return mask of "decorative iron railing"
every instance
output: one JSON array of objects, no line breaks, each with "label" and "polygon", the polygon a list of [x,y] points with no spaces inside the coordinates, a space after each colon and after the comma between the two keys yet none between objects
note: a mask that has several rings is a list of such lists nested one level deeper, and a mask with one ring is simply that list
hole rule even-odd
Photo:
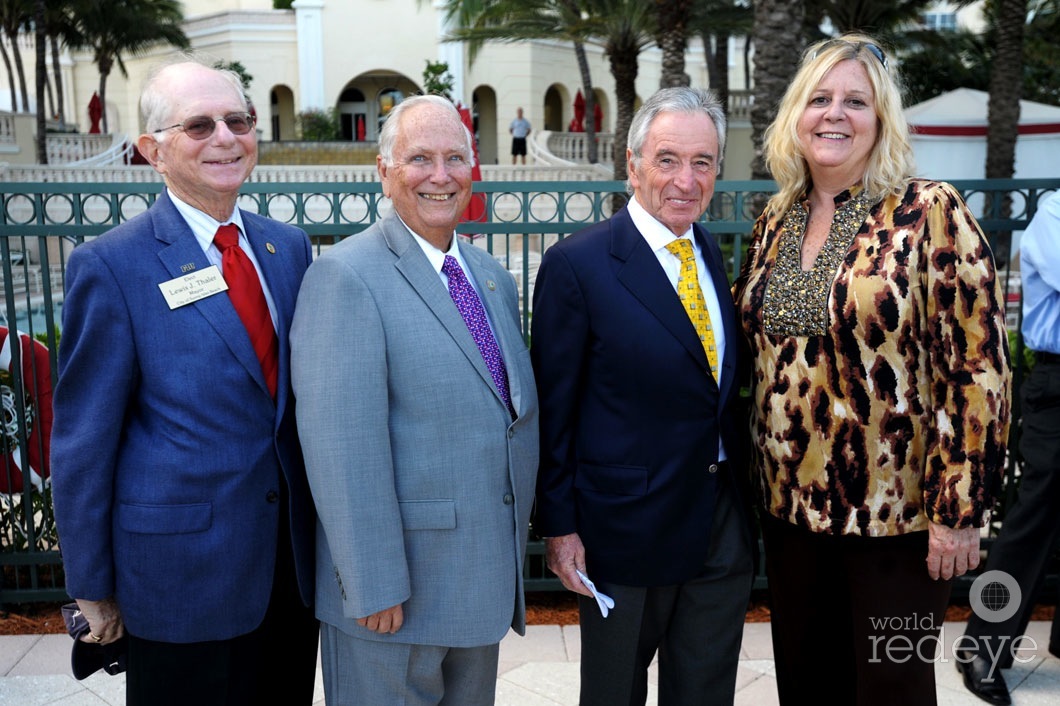
[{"label": "decorative iron railing", "polygon": [[[4,459],[0,464],[0,603],[66,599],[47,481],[38,488],[29,482],[18,484],[16,476],[46,454],[41,428],[46,416],[45,386],[55,382],[56,354],[60,337],[65,265],[71,249],[148,209],[162,189],[162,183],[149,181],[134,183],[0,183],[0,272],[3,284],[0,317],[5,337],[12,326],[26,336],[22,346],[11,346],[11,365],[0,373]],[[541,253],[553,243],[612,214],[623,201],[626,186],[619,181],[478,181],[473,204],[482,219],[459,226],[460,235],[492,253],[515,277],[520,287],[523,330],[529,331],[532,289]],[[285,182],[269,180],[245,184],[239,206],[306,229],[318,252],[367,228],[391,207],[376,182]],[[955,182],[990,236],[1009,294],[1009,325],[1017,333],[1020,320],[1019,276],[1011,255],[1013,237],[1027,225],[1044,194],[1060,189],[1060,179],[986,180]],[[770,181],[721,181],[703,221],[722,247],[732,275],[739,270],[756,213],[775,188]],[[540,543],[533,543],[528,558],[527,587],[534,590],[559,588],[558,582],[545,570]],[[1014,423],[1005,499],[1010,499],[1018,465],[1018,425]],[[1023,359],[1022,340],[1013,333],[1015,360]],[[1021,364],[1016,371],[1017,387],[1025,371]],[[1012,401],[1018,420],[1019,396]],[[1003,518],[1004,502],[996,516]]]}]

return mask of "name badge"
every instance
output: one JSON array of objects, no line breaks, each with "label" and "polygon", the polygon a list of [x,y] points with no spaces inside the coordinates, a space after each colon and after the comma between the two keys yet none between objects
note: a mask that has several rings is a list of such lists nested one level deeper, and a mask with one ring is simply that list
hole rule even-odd
[{"label": "name badge", "polygon": [[206,268],[162,283],[158,285],[165,299],[171,310],[184,306],[229,289],[220,271],[215,264]]}]

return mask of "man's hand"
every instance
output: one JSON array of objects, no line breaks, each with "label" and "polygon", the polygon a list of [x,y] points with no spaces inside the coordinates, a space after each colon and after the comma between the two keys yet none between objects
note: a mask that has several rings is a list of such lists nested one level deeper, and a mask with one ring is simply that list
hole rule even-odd
[{"label": "man's hand", "polygon": [[403,625],[403,609],[401,603],[395,606],[378,612],[363,618],[356,619],[357,624],[379,634],[392,634],[397,632]]},{"label": "man's hand", "polygon": [[980,537],[980,529],[975,527],[956,529],[934,523],[929,523],[929,542],[928,555],[926,560],[928,572],[932,579],[949,579],[963,574],[979,565],[980,559],[979,551]]},{"label": "man's hand", "polygon": [[546,538],[546,563],[549,569],[559,577],[565,587],[573,592],[592,597],[591,591],[584,585],[576,574],[578,570],[585,572],[585,552],[584,547],[577,532],[563,536]]},{"label": "man's hand", "polygon": [[92,644],[106,644],[114,642],[124,635],[124,626],[120,610],[116,602],[112,597],[101,601],[92,601],[84,599],[77,599],[76,601],[81,612],[86,619],[90,627],[89,633],[81,638],[82,641]]}]

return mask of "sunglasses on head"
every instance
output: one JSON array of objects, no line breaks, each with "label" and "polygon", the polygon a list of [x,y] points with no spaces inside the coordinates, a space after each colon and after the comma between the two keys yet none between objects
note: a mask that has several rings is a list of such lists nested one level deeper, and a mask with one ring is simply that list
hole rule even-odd
[{"label": "sunglasses on head", "polygon": [[855,56],[863,48],[873,55],[881,64],[885,68],[887,68],[887,60],[886,56],[881,48],[875,44],[864,42],[852,42],[841,39],[833,39],[822,44],[814,54],[814,59],[823,51],[834,46],[840,45],[847,46],[852,48]]},{"label": "sunglasses on head", "polygon": [[256,119],[252,114],[242,112],[228,114],[222,117],[212,118],[208,116],[195,116],[188,118],[180,123],[156,130],[156,132],[179,128],[194,140],[204,140],[213,134],[217,122],[223,121],[230,132],[235,135],[244,135],[250,132],[256,124]]}]

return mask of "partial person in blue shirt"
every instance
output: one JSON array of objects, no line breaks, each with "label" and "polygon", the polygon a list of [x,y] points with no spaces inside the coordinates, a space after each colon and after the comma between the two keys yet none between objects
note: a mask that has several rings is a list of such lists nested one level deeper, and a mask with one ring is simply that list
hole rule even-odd
[{"label": "partial person in blue shirt", "polygon": [[[1008,688],[1001,671],[1011,667],[1017,649],[1034,646],[1018,638],[1024,635],[1060,531],[1060,191],[1040,201],[1039,209],[1020,240],[1020,265],[1023,294],[1022,332],[1025,344],[1035,352],[1035,365],[1022,388],[1022,416],[1020,448],[1023,460],[1019,492],[1013,507],[1007,508],[1001,532],[990,551],[985,570],[1008,573],[998,579],[1010,589],[1011,601],[1002,607],[976,606],[955,659],[967,688],[982,699],[993,704],[1011,704]],[[1054,618],[1047,650],[1060,657],[1060,618]]]}]

